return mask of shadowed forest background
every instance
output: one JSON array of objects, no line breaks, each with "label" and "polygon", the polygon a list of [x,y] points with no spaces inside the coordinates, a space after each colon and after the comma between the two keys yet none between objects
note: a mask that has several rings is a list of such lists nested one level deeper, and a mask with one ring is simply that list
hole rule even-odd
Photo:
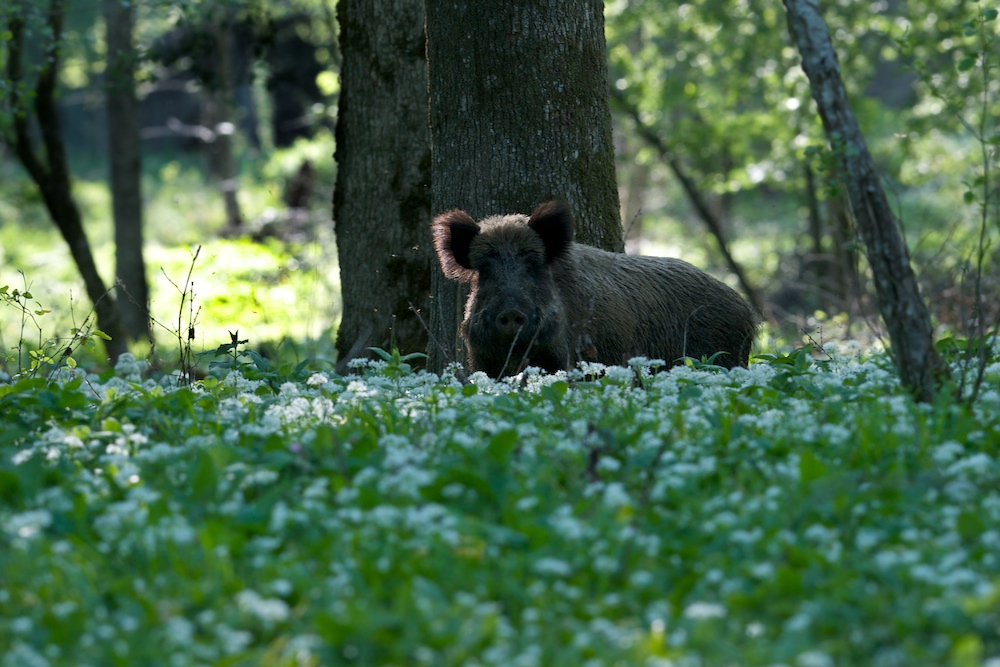
[{"label": "shadowed forest background", "polygon": [[[75,204],[103,286],[124,310],[130,349],[166,367],[176,364],[187,345],[200,352],[243,338],[268,357],[334,359],[358,353],[354,334],[334,345],[344,306],[333,211],[341,58],[338,48],[338,9],[332,0],[136,3],[130,15],[133,53],[112,58],[116,2],[16,3],[1,10],[0,155],[0,284],[7,307],[0,310],[0,347],[8,373],[26,365],[31,348],[55,356],[73,331],[93,328],[91,295],[17,148],[20,123],[42,170],[54,168],[47,116],[32,114],[45,75],[52,74],[51,94]],[[679,5],[653,0],[605,3],[605,29],[618,189],[626,252],[678,256],[722,278],[762,309],[768,322],[758,349],[765,351],[833,339],[855,339],[866,345],[883,338],[869,273],[837,173],[779,4],[717,0]],[[977,2],[833,3],[823,7],[848,92],[902,229],[939,338],[971,336],[995,326],[997,315],[997,127],[996,12]],[[136,151],[119,173],[140,174],[134,205],[118,211],[113,163]],[[368,344],[424,352],[424,347],[396,333]],[[134,80],[135,105],[122,116],[113,99]],[[356,253],[351,268],[363,273],[373,260]],[[409,327],[426,329],[426,313]],[[135,140],[123,138],[133,122]]]}]

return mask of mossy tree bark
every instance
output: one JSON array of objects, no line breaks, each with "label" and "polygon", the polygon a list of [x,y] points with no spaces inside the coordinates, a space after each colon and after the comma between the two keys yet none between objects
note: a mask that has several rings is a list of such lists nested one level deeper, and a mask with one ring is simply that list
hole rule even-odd
[{"label": "mossy tree bark", "polygon": [[[425,0],[433,162],[433,212],[461,208],[477,219],[494,214],[529,213],[542,201],[557,199],[570,203],[577,221],[576,240],[617,252],[623,247],[608,96],[603,13],[603,3],[598,0],[565,3],[552,0],[525,3],[491,0],[463,3]],[[432,279],[430,369],[439,370],[449,362],[465,360],[456,334],[464,300],[457,285],[446,280],[435,267]]]},{"label": "mossy tree bark", "polygon": [[337,339],[339,366],[354,356],[368,355],[367,347],[397,348],[404,353],[425,351],[428,341],[426,319],[433,254],[430,238],[430,135],[427,123],[427,81],[423,0],[340,0],[337,10],[340,28],[341,82],[336,139],[337,180],[332,202],[340,266],[343,312]]},{"label": "mossy tree bark", "polygon": [[921,296],[897,222],[886,197],[873,161],[847,99],[828,28],[820,15],[817,0],[784,0],[789,30],[802,58],[802,66],[808,78],[827,136],[843,174],[851,212],[866,248],[875,283],[881,314],[889,332],[891,352],[902,381],[920,401],[930,401],[939,386],[949,375],[933,344],[933,331],[927,307]]}]

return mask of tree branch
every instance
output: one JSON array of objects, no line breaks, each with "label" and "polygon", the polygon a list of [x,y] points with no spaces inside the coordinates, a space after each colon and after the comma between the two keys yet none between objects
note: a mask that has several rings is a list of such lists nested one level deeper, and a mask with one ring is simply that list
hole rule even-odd
[{"label": "tree branch", "polygon": [[36,183],[44,182],[47,176],[45,168],[34,151],[30,137],[22,93],[24,89],[22,60],[24,35],[24,23],[21,15],[11,15],[8,27],[11,37],[7,46],[7,76],[10,86],[12,101],[14,138],[4,136],[4,141],[12,146],[18,158]]},{"label": "tree branch", "polygon": [[759,312],[764,313],[763,303],[757,292],[750,284],[741,266],[730,253],[721,224],[703,199],[699,190],[680,162],[656,131],[643,121],[637,108],[629,102],[621,91],[611,87],[611,99],[618,106],[635,122],[639,136],[653,147],[667,164],[681,185],[696,211],[716,241],[728,267],[736,276],[744,292],[750,301]]},{"label": "tree branch", "polygon": [[70,178],[55,100],[57,77],[59,66],[59,51],[62,34],[63,6],[64,0],[50,0],[48,16],[48,25],[52,32],[45,59],[36,88],[35,107],[48,162],[49,179],[55,183],[70,183]]}]

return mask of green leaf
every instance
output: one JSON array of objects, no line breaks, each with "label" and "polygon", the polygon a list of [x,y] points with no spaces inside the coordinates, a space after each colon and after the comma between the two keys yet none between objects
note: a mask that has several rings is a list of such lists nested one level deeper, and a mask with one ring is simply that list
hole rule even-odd
[{"label": "green leaf", "polygon": [[981,638],[973,634],[967,634],[958,638],[952,647],[950,663],[959,667],[971,667],[983,664],[983,644]]},{"label": "green leaf", "polygon": [[206,499],[215,495],[218,476],[214,460],[208,451],[201,449],[197,453],[189,468],[189,481],[192,492],[197,498]]},{"label": "green leaf", "polygon": [[486,456],[488,460],[494,463],[501,463],[505,462],[516,445],[518,440],[518,436],[516,431],[512,429],[508,429],[500,432],[493,436],[485,451]]},{"label": "green leaf", "polygon": [[803,588],[803,582],[801,573],[795,568],[788,565],[782,565],[777,568],[775,576],[774,583],[775,588],[781,595],[791,597],[800,595]]},{"label": "green leaf", "polygon": [[0,470],[0,502],[9,505],[14,505],[19,501],[22,494],[22,485],[20,476],[13,471],[4,469],[6,470]]},{"label": "green leaf", "polygon": [[966,511],[959,514],[956,520],[956,528],[960,536],[967,541],[977,541],[986,528],[982,519],[977,513],[970,511]]},{"label": "green leaf", "polygon": [[338,441],[335,429],[330,424],[321,424],[316,427],[314,436],[311,447],[315,451],[320,454],[328,454],[333,452]]},{"label": "green leaf", "polygon": [[989,22],[995,20],[998,15],[998,10],[994,8],[982,9],[982,15],[985,21]]},{"label": "green leaf", "polygon": [[262,372],[266,372],[270,370],[270,362],[255,351],[247,349],[244,353],[250,356],[256,368]]},{"label": "green leaf", "polygon": [[977,60],[977,56],[968,56],[959,61],[957,67],[958,71],[962,72],[970,70],[976,65]]},{"label": "green leaf", "polygon": [[541,390],[541,395],[547,400],[554,404],[559,404],[568,391],[568,383],[564,381],[559,381],[549,385],[543,386]]},{"label": "green leaf", "polygon": [[812,451],[807,450],[802,453],[799,463],[800,480],[804,483],[808,484],[826,475],[827,473],[827,467],[823,462],[818,459]]}]

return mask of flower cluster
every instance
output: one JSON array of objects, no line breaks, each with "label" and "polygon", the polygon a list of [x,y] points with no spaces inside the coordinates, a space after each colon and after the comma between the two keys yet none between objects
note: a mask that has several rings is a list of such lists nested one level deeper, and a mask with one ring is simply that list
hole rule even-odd
[{"label": "flower cluster", "polygon": [[464,385],[456,373],[397,372],[384,361],[358,361],[349,377],[318,371],[296,379],[251,379],[236,369],[219,380],[185,388],[143,379],[142,363],[124,356],[109,380],[70,373],[35,394],[15,395],[24,411],[0,445],[0,663],[35,665],[165,664],[196,665],[221,663],[494,665],[713,664],[752,654],[763,663],[809,665],[848,664],[879,656],[884,664],[946,662],[960,644],[996,625],[995,583],[1000,577],[1000,398],[992,365],[977,405],[917,405],[902,390],[885,356],[866,357],[849,345],[820,355],[774,358],[729,371],[636,358],[625,368],[588,364],[553,375],[534,370],[499,381],[474,373]]}]

